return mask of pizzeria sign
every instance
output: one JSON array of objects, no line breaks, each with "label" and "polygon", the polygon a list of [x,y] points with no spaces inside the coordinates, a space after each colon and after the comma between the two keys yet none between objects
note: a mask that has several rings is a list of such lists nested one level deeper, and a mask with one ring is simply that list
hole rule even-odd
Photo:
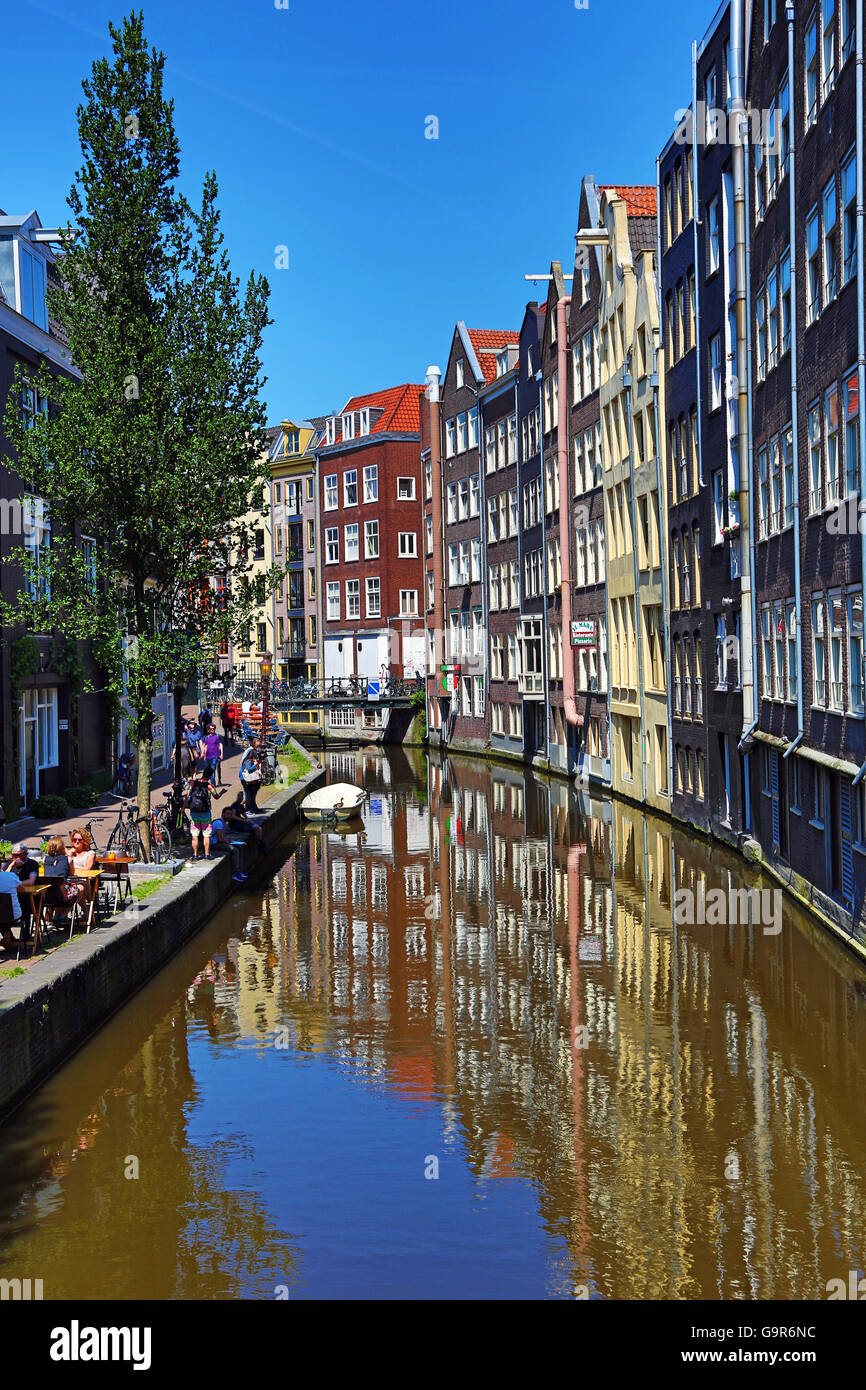
[{"label": "pizzeria sign", "polygon": [[571,647],[592,647],[596,646],[595,625],[594,620],[572,620],[571,625]]}]

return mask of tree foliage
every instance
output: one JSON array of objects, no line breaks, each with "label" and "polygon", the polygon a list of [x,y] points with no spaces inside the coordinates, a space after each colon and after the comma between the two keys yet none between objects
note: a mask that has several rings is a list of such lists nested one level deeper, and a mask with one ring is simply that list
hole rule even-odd
[{"label": "tree foliage", "polygon": [[[208,173],[197,209],[178,190],[180,147],[174,127],[173,104],[163,93],[164,56],[146,45],[142,15],[133,13],[111,32],[114,56],[94,62],[77,115],[83,160],[70,192],[71,225],[49,294],[50,320],[67,338],[75,375],[20,374],[7,404],[6,428],[17,458],[10,461],[30,488],[50,503],[51,546],[37,558],[22,546],[11,557],[24,568],[26,588],[4,604],[4,620],[15,623],[26,613],[33,631],[59,629],[69,639],[88,639],[114,693],[122,695],[138,726],[139,806],[148,805],[152,699],[164,682],[185,681],[201,655],[247,626],[263,588],[252,583],[249,568],[256,522],[261,527],[268,479],[260,352],[269,292],[265,278],[251,273],[244,289],[232,273],[220,226],[216,176]],[[50,398],[51,408],[27,427],[19,395],[29,384]],[[210,581],[224,574],[230,598],[222,606]],[[96,539],[92,554],[82,549],[82,534]]]}]

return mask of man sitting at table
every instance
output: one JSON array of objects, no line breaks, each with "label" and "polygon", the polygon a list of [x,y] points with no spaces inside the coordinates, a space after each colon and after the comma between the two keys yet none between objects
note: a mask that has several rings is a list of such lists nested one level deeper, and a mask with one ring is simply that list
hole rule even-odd
[{"label": "man sitting at table", "polygon": [[[37,861],[31,857],[27,846],[22,843],[18,843],[13,846],[9,871],[15,874],[20,884],[25,885],[32,885],[37,882],[39,865]],[[22,910],[21,939],[25,940],[29,934],[29,924],[32,918],[32,905],[28,896],[21,903]]]},{"label": "man sitting at table", "polygon": [[[22,912],[17,892],[20,880],[11,870],[0,870],[0,894],[8,896],[11,901],[13,922],[21,927]],[[7,950],[18,949],[19,944],[12,935],[11,925],[6,924],[2,929],[2,937],[0,937],[0,943]]]}]

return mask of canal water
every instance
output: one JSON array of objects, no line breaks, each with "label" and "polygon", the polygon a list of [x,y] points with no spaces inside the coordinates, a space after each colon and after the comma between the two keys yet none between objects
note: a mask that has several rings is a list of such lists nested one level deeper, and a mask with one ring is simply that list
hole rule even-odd
[{"label": "canal water", "polygon": [[[778,920],[750,896],[751,922],[678,920],[712,915],[710,894],[755,886],[741,861],[622,804],[583,797],[560,782],[476,761],[364,750],[326,753],[332,780],[362,781],[369,791],[362,821],[342,831],[294,831],[272,880],[234,898],[178,957],[0,1131],[0,1277],[42,1278],[45,1299],[352,1297],[517,1297],[653,1299],[826,1299],[828,1281],[864,1272],[866,1233],[866,978],[857,961],[786,903]],[[681,910],[683,888],[707,909]]]}]

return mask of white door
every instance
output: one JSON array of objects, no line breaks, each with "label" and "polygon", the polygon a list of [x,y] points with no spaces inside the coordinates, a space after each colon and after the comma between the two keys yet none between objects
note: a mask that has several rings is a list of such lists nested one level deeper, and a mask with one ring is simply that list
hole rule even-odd
[{"label": "white door", "polygon": [[379,646],[379,634],[372,634],[368,636],[358,637],[356,641],[357,673],[367,679],[375,680],[379,679],[381,660]]},{"label": "white door", "polygon": [[340,678],[353,673],[354,640],[352,636],[340,637],[330,636],[325,638],[324,649],[326,679]]}]

